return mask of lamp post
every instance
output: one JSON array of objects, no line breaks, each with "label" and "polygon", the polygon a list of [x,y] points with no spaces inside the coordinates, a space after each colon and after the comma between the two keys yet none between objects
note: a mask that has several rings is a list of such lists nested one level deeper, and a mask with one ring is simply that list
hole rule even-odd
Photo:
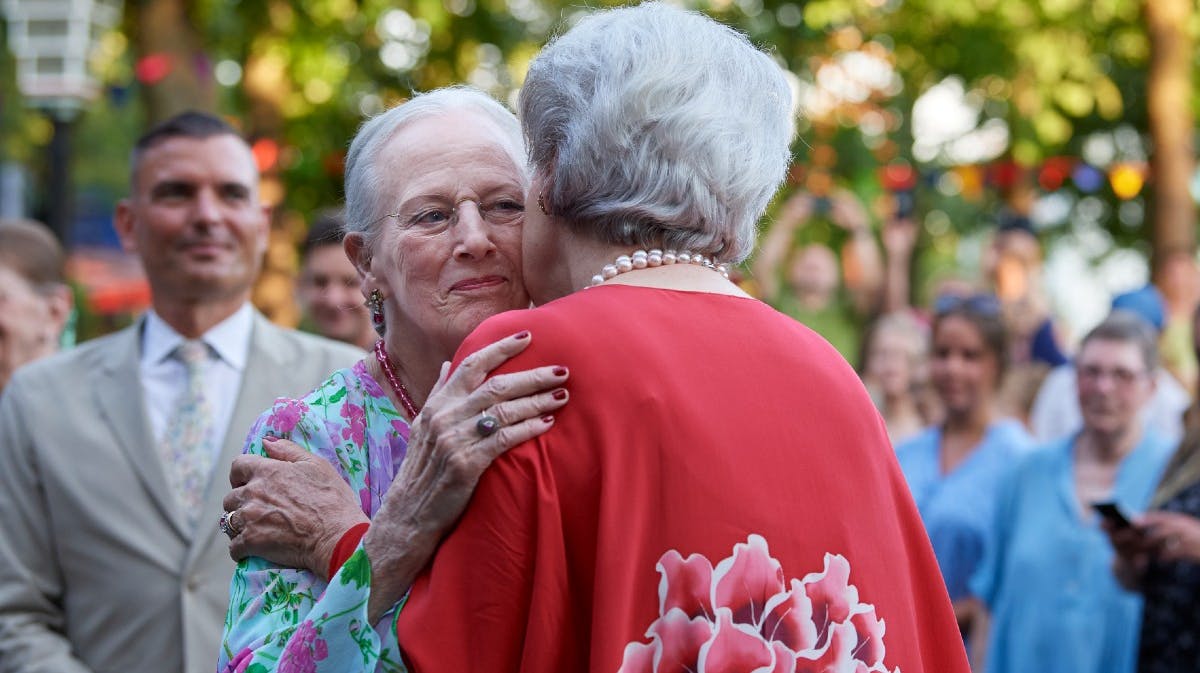
[{"label": "lamp post", "polygon": [[54,131],[48,150],[48,172],[45,192],[48,206],[46,222],[64,244],[69,243],[72,214],[72,196],[70,185],[71,130],[84,103],[97,97],[100,88],[89,67],[90,56],[100,37],[120,20],[122,0],[0,0],[0,8],[8,24],[8,43],[16,62],[17,85],[26,103],[47,115],[52,123]]}]

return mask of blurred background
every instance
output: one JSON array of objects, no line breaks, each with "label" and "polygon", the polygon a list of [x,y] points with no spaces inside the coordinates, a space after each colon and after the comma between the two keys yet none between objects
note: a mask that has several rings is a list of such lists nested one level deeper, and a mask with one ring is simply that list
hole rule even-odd
[{"label": "blurred background", "polygon": [[[1195,261],[1195,209],[1200,189],[1193,153],[1197,90],[1192,74],[1200,17],[1194,0],[715,0],[683,3],[748,33],[789,71],[800,122],[793,170],[778,203],[801,191],[817,199],[848,191],[865,205],[875,235],[898,211],[918,224],[910,273],[912,303],[925,303],[935,278],[981,273],[990,235],[1007,218],[1026,219],[1044,249],[1043,280],[1051,309],[1071,335],[1100,320],[1112,293],[1154,280],[1169,285],[1173,256]],[[587,9],[558,0],[140,0],[0,0],[0,217],[33,217],[49,224],[68,247],[79,295],[81,339],[111,330],[145,307],[149,297],[136,263],[122,256],[110,223],[113,205],[126,192],[129,148],[145,126],[189,107],[219,112],[245,131],[263,173],[263,197],[275,207],[272,243],[254,301],[273,319],[289,325],[298,321],[293,288],[299,242],[315,212],[340,203],[344,153],[358,123],[418,91],[458,82],[473,84],[512,104],[529,62],[544,42]],[[791,243],[840,249],[850,234],[818,210]],[[748,265],[745,284],[756,286]]]}]

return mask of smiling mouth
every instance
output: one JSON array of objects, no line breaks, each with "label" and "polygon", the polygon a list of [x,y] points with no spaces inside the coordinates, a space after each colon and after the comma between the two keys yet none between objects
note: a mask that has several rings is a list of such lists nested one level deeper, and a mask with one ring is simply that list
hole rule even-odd
[{"label": "smiling mouth", "polygon": [[196,243],[183,246],[183,251],[189,254],[205,256],[210,256],[218,254],[225,250],[226,246],[220,244],[215,242],[206,242],[202,243]]},{"label": "smiling mouth", "polygon": [[450,286],[452,291],[468,291],[488,288],[500,285],[507,281],[504,277],[496,275],[481,277],[462,280]]}]

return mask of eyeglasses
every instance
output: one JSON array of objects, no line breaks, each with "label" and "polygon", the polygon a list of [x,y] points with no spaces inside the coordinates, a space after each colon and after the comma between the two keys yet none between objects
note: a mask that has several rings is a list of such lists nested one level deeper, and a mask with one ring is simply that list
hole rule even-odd
[{"label": "eyeglasses", "polygon": [[1121,368],[1107,369],[1094,365],[1088,365],[1078,369],[1078,375],[1081,380],[1090,383],[1096,383],[1106,378],[1110,379],[1115,383],[1122,386],[1130,385],[1147,374],[1145,370],[1132,370]]},{"label": "eyeglasses", "polygon": [[952,294],[945,294],[936,298],[933,305],[935,315],[941,315],[954,311],[964,311],[983,316],[995,316],[1001,314],[1002,305],[995,295],[988,293],[980,293],[975,295],[964,296]]},{"label": "eyeglasses", "polygon": [[453,207],[442,205],[424,205],[409,213],[399,212],[389,213],[381,217],[377,222],[386,218],[393,218],[402,230],[413,231],[429,236],[436,236],[448,230],[460,221],[460,210],[463,204],[468,203],[474,204],[481,218],[490,225],[501,226],[519,225],[523,220],[524,203],[516,199],[506,197],[484,202],[464,199],[455,203]]}]

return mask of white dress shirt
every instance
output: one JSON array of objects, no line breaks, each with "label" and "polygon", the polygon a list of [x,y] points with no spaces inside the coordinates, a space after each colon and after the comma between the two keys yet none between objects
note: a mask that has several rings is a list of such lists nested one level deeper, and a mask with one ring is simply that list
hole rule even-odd
[{"label": "white dress shirt", "polygon": [[[231,421],[247,360],[253,323],[253,308],[247,303],[232,315],[202,335],[201,339],[209,348],[209,359],[202,365],[206,398],[211,406],[213,422],[208,444],[216,457],[219,453]],[[171,355],[185,339],[151,310],[147,313],[142,334],[140,374],[150,425],[156,439],[161,439],[177,400],[187,389],[187,372],[185,364]]]}]

